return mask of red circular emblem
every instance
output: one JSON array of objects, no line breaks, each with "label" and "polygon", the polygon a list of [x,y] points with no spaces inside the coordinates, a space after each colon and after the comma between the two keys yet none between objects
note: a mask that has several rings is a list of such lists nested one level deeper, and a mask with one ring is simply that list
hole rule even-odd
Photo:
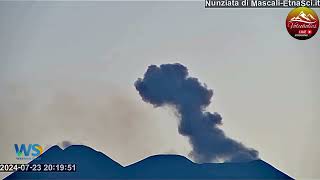
[{"label": "red circular emblem", "polygon": [[286,27],[289,34],[293,37],[300,40],[304,40],[308,39],[312,37],[317,33],[319,26],[319,19],[316,13],[311,9],[307,7],[300,7],[293,9],[288,15],[286,21]]}]

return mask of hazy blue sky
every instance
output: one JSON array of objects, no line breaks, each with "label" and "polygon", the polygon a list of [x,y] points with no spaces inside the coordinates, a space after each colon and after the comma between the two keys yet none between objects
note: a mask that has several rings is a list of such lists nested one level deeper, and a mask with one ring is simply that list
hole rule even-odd
[{"label": "hazy blue sky", "polygon": [[84,144],[103,152],[123,165],[130,164],[152,154],[167,153],[189,154],[190,148],[187,139],[178,134],[176,117],[170,108],[155,108],[142,101],[133,84],[137,78],[142,77],[148,65],[179,62],[188,67],[190,74],[214,89],[215,94],[209,110],[219,112],[223,117],[223,128],[228,135],[260,151],[261,158],[293,177],[308,178],[320,178],[319,166],[320,160],[320,144],[319,140],[320,114],[319,56],[320,38],[319,32],[310,40],[300,41],[293,38],[286,32],[285,19],[290,9],[204,9],[203,2],[90,2],[0,2],[0,157],[0,162],[18,162],[15,158],[14,143],[37,143],[48,146],[67,140],[77,144]]}]

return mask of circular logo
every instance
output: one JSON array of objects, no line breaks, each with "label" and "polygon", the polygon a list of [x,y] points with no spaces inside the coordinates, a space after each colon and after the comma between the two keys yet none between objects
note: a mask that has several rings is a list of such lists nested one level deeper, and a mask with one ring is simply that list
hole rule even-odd
[{"label": "circular logo", "polygon": [[319,26],[319,19],[316,13],[311,9],[307,7],[300,7],[293,9],[288,15],[286,21],[286,27],[289,34],[293,37],[300,40],[304,40],[308,39],[312,37],[317,33]]}]

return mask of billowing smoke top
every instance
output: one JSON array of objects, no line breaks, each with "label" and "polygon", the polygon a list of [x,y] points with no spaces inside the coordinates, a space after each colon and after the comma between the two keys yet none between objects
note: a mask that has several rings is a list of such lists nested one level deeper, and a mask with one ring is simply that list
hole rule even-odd
[{"label": "billowing smoke top", "polygon": [[258,153],[256,150],[247,148],[242,144],[226,136],[222,130],[218,126],[222,124],[222,117],[217,113],[205,112],[206,107],[210,104],[210,100],[213,95],[213,91],[200,83],[198,79],[188,76],[188,71],[186,67],[180,64],[164,64],[159,67],[155,65],[150,65],[144,75],[143,79],[139,78],[135,83],[135,86],[144,101],[152,104],[156,107],[167,105],[174,106],[178,112],[180,121],[179,126],[179,133],[188,137],[193,149],[190,155],[196,161],[201,163],[206,162],[229,161],[233,162],[250,161],[258,158]]}]

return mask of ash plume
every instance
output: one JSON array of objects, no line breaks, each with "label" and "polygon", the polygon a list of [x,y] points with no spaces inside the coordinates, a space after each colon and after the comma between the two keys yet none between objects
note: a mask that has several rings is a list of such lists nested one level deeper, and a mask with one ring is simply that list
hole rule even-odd
[{"label": "ash plume", "polygon": [[188,74],[188,70],[185,66],[178,64],[163,64],[159,66],[154,65],[150,65],[145,73],[143,78],[139,78],[135,83],[136,90],[137,90],[144,101],[149,103],[156,107],[168,105],[175,107],[178,113],[179,120],[179,125],[178,130],[181,135],[187,136],[192,146],[192,150],[189,155],[196,161],[201,163],[208,162],[228,161],[229,162],[240,162],[254,160],[258,158],[258,152],[253,149],[245,147],[242,143],[236,141],[226,136],[224,132],[219,127],[222,123],[222,118],[220,114],[216,113],[207,112],[206,107],[211,103],[211,99],[213,95],[213,90],[207,88],[207,86],[200,83],[197,78],[189,77]]},{"label": "ash plume", "polygon": [[64,149],[72,145],[71,141],[62,141],[61,146],[63,149]]}]

